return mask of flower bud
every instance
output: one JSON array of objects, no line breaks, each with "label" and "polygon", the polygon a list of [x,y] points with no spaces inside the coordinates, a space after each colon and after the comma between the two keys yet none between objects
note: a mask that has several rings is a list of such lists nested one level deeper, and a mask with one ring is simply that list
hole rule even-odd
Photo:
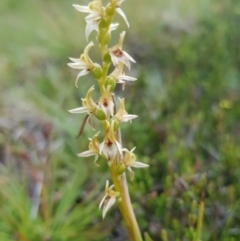
[{"label": "flower bud", "polygon": [[113,17],[113,16],[115,12],[115,8],[111,5],[109,4],[106,8],[105,13],[106,11],[107,16],[112,17]]},{"label": "flower bud", "polygon": [[114,131],[115,133],[118,129],[119,127],[119,123],[116,119],[114,122]]},{"label": "flower bud", "polygon": [[104,51],[103,57],[103,61],[106,63],[111,64],[111,57],[108,51],[106,51],[105,53]]},{"label": "flower bud", "polygon": [[94,111],[94,113],[95,117],[99,120],[102,121],[106,119],[106,115],[102,109],[98,108]]},{"label": "flower bud", "polygon": [[126,166],[122,163],[120,163],[117,167],[116,169],[117,173],[119,176],[123,174],[125,172],[126,168]]},{"label": "flower bud", "polygon": [[110,89],[111,92],[113,92],[116,86],[116,82],[112,77],[108,77],[106,81],[106,87],[109,86],[111,86]]},{"label": "flower bud", "polygon": [[102,76],[102,72],[103,72],[101,67],[98,65],[94,65],[94,66],[91,70],[91,72],[94,78],[96,79],[100,79]]}]

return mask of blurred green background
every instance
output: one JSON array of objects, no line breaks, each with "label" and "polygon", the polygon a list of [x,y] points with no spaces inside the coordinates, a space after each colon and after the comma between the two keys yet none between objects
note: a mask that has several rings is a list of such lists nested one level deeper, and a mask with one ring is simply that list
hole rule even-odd
[{"label": "blurred green background", "polygon": [[[152,0],[146,1],[128,0],[123,3],[122,8],[126,14],[131,25],[126,35],[125,48],[137,62],[129,75],[138,77],[138,81],[127,85],[123,93],[119,87],[115,95],[125,96],[127,112],[139,115],[132,125],[126,124],[122,128],[124,145],[130,149],[135,146],[138,160],[150,164],[150,169],[136,170],[134,181],[129,183],[133,204],[142,232],[147,231],[153,240],[186,241],[194,240],[199,202],[203,194],[205,207],[201,240],[216,241],[240,241],[240,71],[240,1],[234,0],[177,0]],[[84,15],[73,9],[72,3],[86,5],[90,1],[48,0],[2,0],[0,4],[0,200],[0,241],[92,241],[96,240],[117,241],[127,240],[127,235],[118,210],[114,207],[103,222],[97,206],[103,195],[105,180],[109,178],[106,165],[102,162],[99,169],[93,163],[93,158],[86,159],[78,158],[75,153],[86,150],[88,146],[87,138],[92,137],[94,132],[87,126],[79,139],[75,138],[83,119],[82,115],[69,114],[67,110],[80,106],[87,89],[95,83],[89,75],[80,79],[78,89],[73,85],[78,72],[67,67],[68,57],[78,57],[86,46]],[[121,17],[115,16],[121,25],[114,34],[112,44],[116,43],[120,31],[127,28]],[[97,50],[91,52],[92,59],[99,59]],[[167,232],[168,240],[162,233],[162,229]],[[96,42],[94,33],[90,39]]]}]

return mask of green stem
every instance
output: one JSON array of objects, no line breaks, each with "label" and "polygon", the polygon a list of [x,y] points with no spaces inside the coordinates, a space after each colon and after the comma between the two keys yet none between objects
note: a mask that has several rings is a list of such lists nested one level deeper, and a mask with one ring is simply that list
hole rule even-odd
[{"label": "green stem", "polygon": [[120,193],[121,197],[121,201],[119,202],[118,203],[119,208],[125,222],[126,226],[130,239],[130,240],[135,241],[142,241],[142,238],[138,225],[132,206],[129,194],[127,182],[125,173],[120,176],[122,177],[118,178],[116,171],[116,164],[113,164],[110,168],[112,179],[115,186],[116,191]]},{"label": "green stem", "polygon": [[[140,230],[134,213],[131,201],[128,189],[128,186],[125,173],[124,173],[119,177],[116,170],[117,162],[118,164],[121,160],[120,159],[120,155],[118,155],[116,162],[114,162],[112,166],[111,164],[110,170],[113,182],[115,186],[116,191],[120,193],[121,197],[121,201],[118,204],[121,213],[125,222],[128,233],[131,241],[142,241],[142,238]],[[116,137],[117,141],[121,144],[121,132],[119,127]]]}]

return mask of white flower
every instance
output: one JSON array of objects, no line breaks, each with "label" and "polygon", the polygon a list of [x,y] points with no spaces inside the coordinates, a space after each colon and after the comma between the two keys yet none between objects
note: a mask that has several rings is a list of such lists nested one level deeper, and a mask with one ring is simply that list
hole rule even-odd
[{"label": "white flower", "polygon": [[115,83],[119,83],[122,84],[122,89],[124,90],[126,84],[124,80],[129,81],[134,81],[138,79],[133,77],[127,76],[126,76],[123,70],[123,63],[119,63],[118,68],[115,68],[113,72],[107,77],[112,78],[117,82]]},{"label": "white flower", "polygon": [[104,9],[102,6],[101,0],[94,0],[87,6],[82,6],[75,4],[74,3],[73,7],[80,12],[89,13],[89,14],[85,19],[87,23],[85,33],[87,41],[90,34],[93,30],[98,30],[98,25],[101,19],[104,14]]},{"label": "white flower", "polygon": [[116,199],[119,195],[119,193],[113,190],[112,190],[114,186],[115,185],[111,185],[109,188],[109,182],[107,179],[105,189],[105,194],[101,201],[99,205],[99,208],[100,210],[102,206],[103,208],[102,213],[102,217],[105,218],[106,214],[111,207],[115,204],[116,200]]},{"label": "white flower", "polygon": [[94,89],[94,86],[92,86],[88,91],[86,96],[87,97],[82,99],[82,105],[84,106],[73,109],[69,110],[70,113],[88,113],[89,115],[93,114],[97,107],[97,105],[94,101],[91,96]]},{"label": "white flower", "polygon": [[90,141],[89,146],[89,150],[83,152],[78,154],[78,156],[83,157],[95,156],[94,162],[98,167],[97,161],[99,157],[100,153],[99,147],[99,143],[97,139],[98,135],[101,132],[97,132],[99,133],[96,133],[93,137],[89,139]]},{"label": "white flower", "polygon": [[114,103],[112,98],[112,94],[110,90],[111,86],[107,86],[107,88],[106,89],[103,85],[103,89],[102,96],[100,98],[98,103],[100,107],[105,113],[107,117],[108,120],[110,116],[113,116],[114,108]]},{"label": "white flower", "polygon": [[118,98],[120,102],[120,106],[117,112],[114,116],[114,117],[117,121],[121,123],[121,122],[125,122],[130,121],[131,123],[131,120],[136,118],[139,116],[135,115],[132,115],[127,113],[125,109],[124,98],[120,99],[122,98]]},{"label": "white flower", "polygon": [[113,120],[110,122],[106,120],[104,123],[105,127],[104,125],[106,131],[104,132],[107,134],[105,134],[103,142],[101,143],[99,147],[100,151],[100,154],[104,154],[108,161],[109,166],[112,164],[118,152],[122,157],[122,155],[121,144],[116,140],[115,136],[114,127],[115,121]]},{"label": "white flower", "polygon": [[78,79],[82,76],[86,75],[91,72],[92,69],[95,68],[99,68],[101,69],[100,65],[92,62],[93,61],[89,58],[89,54],[88,54],[92,46],[94,46],[93,42],[90,42],[86,47],[84,50],[84,52],[80,57],[79,59],[73,58],[68,58],[74,63],[68,63],[68,66],[75,69],[81,69],[81,70],[77,76],[75,83],[76,87],[78,87],[77,85]]},{"label": "white flower", "polygon": [[121,174],[123,173],[125,168],[126,168],[130,171],[131,175],[131,181],[134,177],[134,173],[131,168],[131,167],[140,168],[144,168],[149,166],[149,165],[136,161],[136,157],[134,153],[133,152],[135,149],[135,147],[130,151],[125,148],[122,149],[123,152],[125,152],[125,154],[122,160],[122,164],[121,162],[119,166],[118,165],[119,174]]},{"label": "white flower", "polygon": [[95,130],[94,129],[91,123],[91,117],[98,112],[98,115],[102,113],[102,115],[105,115],[105,113],[94,101],[91,96],[94,89],[94,86],[92,86],[88,91],[86,96],[87,97],[82,99],[82,107],[80,107],[73,109],[69,110],[70,113],[87,113],[89,116],[87,120],[88,123],[93,130]]},{"label": "white flower", "polygon": [[129,70],[130,70],[131,66],[130,61],[134,62],[135,64],[135,60],[126,52],[122,50],[122,48],[124,37],[126,32],[125,31],[121,33],[120,36],[118,44],[113,47],[108,49],[109,53],[111,57],[112,62],[115,67],[119,68],[119,63],[122,63],[126,65]]}]

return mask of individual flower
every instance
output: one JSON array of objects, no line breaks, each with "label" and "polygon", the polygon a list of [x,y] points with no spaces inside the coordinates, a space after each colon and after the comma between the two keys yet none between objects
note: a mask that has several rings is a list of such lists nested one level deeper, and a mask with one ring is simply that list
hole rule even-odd
[{"label": "individual flower", "polygon": [[106,120],[104,124],[106,126],[104,126],[106,131],[104,132],[107,134],[105,134],[103,142],[101,143],[99,147],[100,151],[100,154],[104,154],[108,161],[109,166],[112,164],[115,158],[118,153],[122,156],[121,144],[116,140],[114,130],[115,121],[113,120],[110,121],[110,122]]},{"label": "individual flower", "polygon": [[105,112],[107,118],[108,120],[110,116],[113,116],[114,108],[114,103],[112,97],[112,92],[110,90],[111,86],[107,86],[107,88],[106,89],[103,85],[103,91],[98,103],[98,104],[103,111]]},{"label": "individual flower", "polygon": [[81,70],[77,76],[75,83],[75,84],[77,88],[78,79],[82,76],[86,75],[91,72],[94,68],[97,69],[101,69],[100,65],[96,63],[93,63],[89,56],[89,52],[92,46],[94,46],[93,42],[90,42],[86,47],[84,50],[84,53],[81,55],[79,59],[75,58],[68,58],[74,63],[68,63],[68,66],[75,69],[79,69]]},{"label": "individual flower", "polygon": [[94,131],[94,129],[91,123],[91,117],[92,117],[94,113],[95,115],[98,119],[104,120],[106,117],[105,113],[94,101],[91,96],[94,89],[94,86],[92,86],[88,91],[86,96],[87,97],[82,99],[82,107],[80,107],[73,109],[69,110],[70,113],[87,113],[89,116],[87,120],[88,123],[91,127]]},{"label": "individual flower", "polygon": [[135,63],[135,60],[126,52],[122,50],[123,41],[125,36],[126,31],[123,31],[120,35],[119,41],[118,44],[113,47],[108,49],[112,62],[115,67],[119,68],[119,63],[122,63],[126,65],[129,70],[130,70],[131,66],[130,61],[131,61]]},{"label": "individual flower", "polygon": [[125,85],[126,85],[125,80],[128,81],[133,81],[137,80],[136,78],[125,75],[124,71],[123,70],[123,65],[124,64],[120,63],[118,68],[115,68],[113,72],[107,77],[110,78],[116,81],[116,83],[118,83],[122,84],[122,88],[124,91]]},{"label": "individual flower", "polygon": [[126,0],[111,0],[111,4],[116,10],[119,15],[123,18],[129,28],[129,23],[127,19],[125,14],[120,7],[122,3],[123,2]]},{"label": "individual flower", "polygon": [[122,98],[118,98],[120,102],[120,106],[117,112],[114,116],[114,117],[117,121],[121,123],[121,122],[125,122],[130,121],[133,119],[137,118],[139,116],[135,115],[132,115],[127,113],[125,109],[124,98],[120,99]]},{"label": "individual flower", "polygon": [[75,4],[74,3],[73,7],[80,12],[89,13],[85,19],[87,24],[86,27],[85,33],[87,41],[90,34],[93,30],[98,30],[98,25],[100,21],[104,14],[104,7],[103,9],[101,0],[94,0],[87,6],[82,6]]},{"label": "individual flower", "polygon": [[99,133],[96,133],[93,137],[89,139],[90,141],[89,146],[89,150],[83,152],[78,154],[78,156],[83,157],[95,156],[94,162],[98,167],[97,161],[99,157],[100,153],[99,146],[98,138],[97,140],[98,134],[101,132],[97,132]]},{"label": "individual flower", "polygon": [[99,205],[99,209],[103,208],[102,213],[103,220],[105,218],[106,214],[111,207],[115,204],[116,200],[120,193],[113,190],[114,185],[111,185],[109,188],[109,182],[107,179],[105,189],[105,194],[101,201]]},{"label": "individual flower", "polygon": [[83,106],[81,107],[69,110],[70,113],[86,113],[90,115],[93,114],[97,107],[97,105],[94,101],[91,96],[93,91],[94,91],[94,86],[92,86],[88,91],[86,97],[87,98],[82,98],[82,104]]},{"label": "individual flower", "polygon": [[119,175],[121,175],[127,168],[130,171],[131,175],[131,181],[134,177],[134,173],[131,168],[131,167],[140,168],[144,168],[149,166],[149,165],[136,161],[136,157],[134,153],[132,152],[135,150],[135,146],[131,151],[125,148],[122,149],[123,152],[125,152],[124,156],[121,163],[118,166],[118,170],[117,170]]}]

